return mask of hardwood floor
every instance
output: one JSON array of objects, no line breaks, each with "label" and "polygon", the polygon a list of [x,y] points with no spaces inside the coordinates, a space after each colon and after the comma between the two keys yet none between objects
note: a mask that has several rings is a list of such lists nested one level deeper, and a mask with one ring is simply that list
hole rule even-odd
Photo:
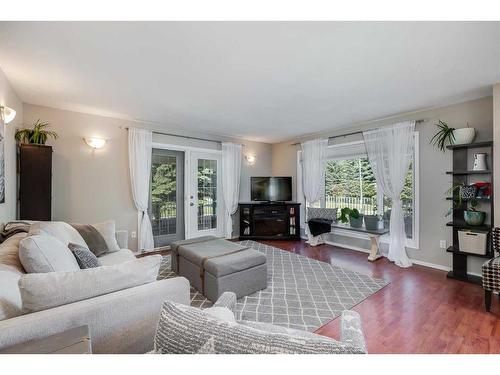
[{"label": "hardwood floor", "polygon": [[[260,241],[266,244],[373,276],[387,280],[390,284],[354,307],[361,316],[369,353],[500,353],[500,305],[497,296],[493,297],[491,313],[486,313],[484,306],[484,292],[480,286],[446,278],[446,272],[415,265],[408,269],[401,269],[383,258],[373,263],[367,261],[367,254],[359,252],[327,245],[311,247],[303,241]],[[315,333],[339,339],[339,319],[337,318],[319,328]]]}]

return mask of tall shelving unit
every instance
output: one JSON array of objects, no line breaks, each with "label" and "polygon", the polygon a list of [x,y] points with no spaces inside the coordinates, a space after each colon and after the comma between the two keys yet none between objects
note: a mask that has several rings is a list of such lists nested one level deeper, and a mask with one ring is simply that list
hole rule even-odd
[{"label": "tall shelving unit", "polygon": [[[453,170],[445,173],[453,176],[453,185],[464,183],[469,184],[480,180],[491,183],[491,193],[490,198],[478,199],[479,203],[479,209],[487,212],[486,217],[485,224],[478,226],[471,226],[464,221],[463,212],[467,209],[469,202],[464,200],[459,205],[459,192],[455,192],[454,196],[446,199],[455,201],[455,207],[452,221],[447,223],[447,226],[452,227],[453,233],[453,244],[446,250],[453,254],[453,268],[447,275],[447,277],[464,281],[481,284],[481,277],[469,274],[467,271],[467,259],[469,256],[489,259],[495,255],[491,243],[491,231],[494,220],[493,175],[493,141],[486,141],[463,145],[446,146],[453,151]],[[487,250],[485,255],[467,253],[459,251],[458,231],[462,229],[474,229],[488,232]],[[471,153],[479,150],[482,152],[486,152],[488,156],[487,164],[489,169],[486,171],[476,171],[472,170],[473,159],[469,157],[473,154]]]}]

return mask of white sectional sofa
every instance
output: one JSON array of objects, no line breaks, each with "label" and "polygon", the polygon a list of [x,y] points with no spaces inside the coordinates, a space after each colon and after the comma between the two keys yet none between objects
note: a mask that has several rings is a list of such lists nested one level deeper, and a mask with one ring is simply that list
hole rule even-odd
[{"label": "white sectional sofa", "polygon": [[[180,277],[166,280],[156,281],[40,311],[24,314],[18,282],[26,272],[19,259],[19,242],[29,234],[19,232],[0,244],[0,350],[21,343],[55,334],[82,325],[88,325],[90,330],[93,353],[144,353],[153,349],[153,339],[162,304],[166,300],[189,305],[189,282],[184,278]],[[127,232],[121,231],[116,233],[116,239],[121,249],[98,258],[102,266],[111,266],[137,259],[127,247]]]}]

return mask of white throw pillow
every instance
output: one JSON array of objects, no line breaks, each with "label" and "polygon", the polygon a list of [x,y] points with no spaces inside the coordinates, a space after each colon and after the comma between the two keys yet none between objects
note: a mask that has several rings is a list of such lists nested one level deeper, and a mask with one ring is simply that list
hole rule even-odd
[{"label": "white throw pillow", "polygon": [[82,236],[79,234],[77,230],[67,223],[64,222],[50,221],[45,222],[41,221],[31,225],[29,233],[31,235],[37,235],[46,234],[52,236],[56,238],[60,241],[66,246],[70,243],[77,244],[81,246],[88,247]]},{"label": "white throw pillow", "polygon": [[76,260],[67,245],[56,238],[48,235],[33,235],[22,239],[19,243],[19,258],[25,270],[29,273],[41,273],[54,272],[75,271],[80,269]]},{"label": "white throw pillow", "polygon": [[101,235],[104,239],[108,248],[108,252],[112,252],[119,251],[120,248],[116,239],[116,230],[115,221],[110,220],[101,223],[93,224],[92,225]]},{"label": "white throw pillow", "polygon": [[54,272],[42,274],[27,274],[20,277],[19,286],[22,300],[23,313],[28,313],[43,310],[102,295],[156,281],[162,258],[159,254],[138,259],[112,266],[105,266],[70,272]]}]

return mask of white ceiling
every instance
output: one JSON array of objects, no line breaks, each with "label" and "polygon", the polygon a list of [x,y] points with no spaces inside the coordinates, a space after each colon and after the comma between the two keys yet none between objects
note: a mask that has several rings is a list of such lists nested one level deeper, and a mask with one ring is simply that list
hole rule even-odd
[{"label": "white ceiling", "polygon": [[0,22],[0,65],[23,102],[123,118],[157,122],[167,127],[206,132],[274,143],[307,134],[346,127],[354,123],[419,109],[454,103],[491,94],[491,83],[500,82],[500,23],[412,22],[389,23],[385,22],[127,22],[116,23],[76,22]]}]

